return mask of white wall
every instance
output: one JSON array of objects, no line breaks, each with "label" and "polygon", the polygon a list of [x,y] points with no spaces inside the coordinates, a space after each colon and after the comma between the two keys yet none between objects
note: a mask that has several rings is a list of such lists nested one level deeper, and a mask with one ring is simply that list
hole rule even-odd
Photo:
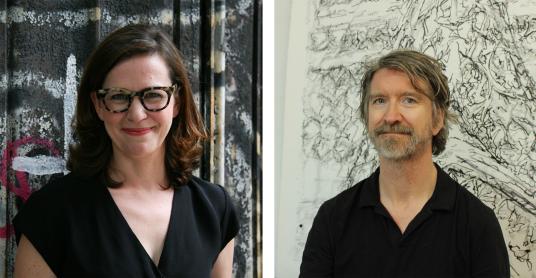
[{"label": "white wall", "polygon": [[278,221],[279,210],[280,190],[281,186],[282,146],[284,135],[283,129],[284,109],[284,99],[286,83],[286,77],[288,40],[290,25],[291,0],[276,0],[275,5],[275,47],[275,72],[274,76],[275,84],[275,156],[275,205],[276,227],[275,231],[276,277],[284,277],[278,273],[277,255]]}]

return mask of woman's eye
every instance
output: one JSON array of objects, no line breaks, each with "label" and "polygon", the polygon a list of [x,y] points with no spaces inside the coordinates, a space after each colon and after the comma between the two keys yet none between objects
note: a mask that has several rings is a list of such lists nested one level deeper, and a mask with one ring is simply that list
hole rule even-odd
[{"label": "woman's eye", "polygon": [[154,90],[156,91],[150,91],[145,93],[143,97],[144,99],[157,100],[163,99],[166,95],[165,96],[165,92],[158,91]]},{"label": "woman's eye", "polygon": [[113,101],[128,101],[130,96],[127,94],[123,94],[120,93],[116,94],[111,94],[109,98]]}]

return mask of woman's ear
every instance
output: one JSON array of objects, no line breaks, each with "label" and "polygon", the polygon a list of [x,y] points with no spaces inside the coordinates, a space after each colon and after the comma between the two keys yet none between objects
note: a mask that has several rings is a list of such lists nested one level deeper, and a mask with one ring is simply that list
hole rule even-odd
[{"label": "woman's ear", "polygon": [[95,110],[99,118],[99,119],[103,120],[103,114],[102,116],[103,110],[101,104],[98,99],[95,91],[92,91],[90,94],[91,100]]}]

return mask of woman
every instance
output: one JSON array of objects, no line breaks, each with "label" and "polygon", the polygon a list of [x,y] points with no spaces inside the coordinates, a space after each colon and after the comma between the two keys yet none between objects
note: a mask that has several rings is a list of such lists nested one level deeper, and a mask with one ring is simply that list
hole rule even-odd
[{"label": "woman", "polygon": [[168,37],[154,26],[131,25],[115,31],[102,41],[89,59],[80,83],[75,120],[75,132],[79,143],[71,148],[67,166],[71,173],[47,185],[33,194],[13,221],[19,242],[15,265],[15,277],[91,276],[98,277],[231,277],[234,239],[238,229],[237,218],[229,197],[222,187],[211,184],[192,176],[192,171],[198,167],[202,142],[206,137],[202,121],[194,103],[187,74],[178,51]]}]

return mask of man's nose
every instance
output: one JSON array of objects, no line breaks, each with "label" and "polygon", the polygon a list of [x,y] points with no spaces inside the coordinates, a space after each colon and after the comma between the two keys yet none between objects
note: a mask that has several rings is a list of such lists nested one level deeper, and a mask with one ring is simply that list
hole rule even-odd
[{"label": "man's nose", "polygon": [[391,102],[388,106],[386,111],[385,112],[384,117],[384,121],[388,124],[394,124],[401,121],[402,117],[399,105],[395,102]]}]

